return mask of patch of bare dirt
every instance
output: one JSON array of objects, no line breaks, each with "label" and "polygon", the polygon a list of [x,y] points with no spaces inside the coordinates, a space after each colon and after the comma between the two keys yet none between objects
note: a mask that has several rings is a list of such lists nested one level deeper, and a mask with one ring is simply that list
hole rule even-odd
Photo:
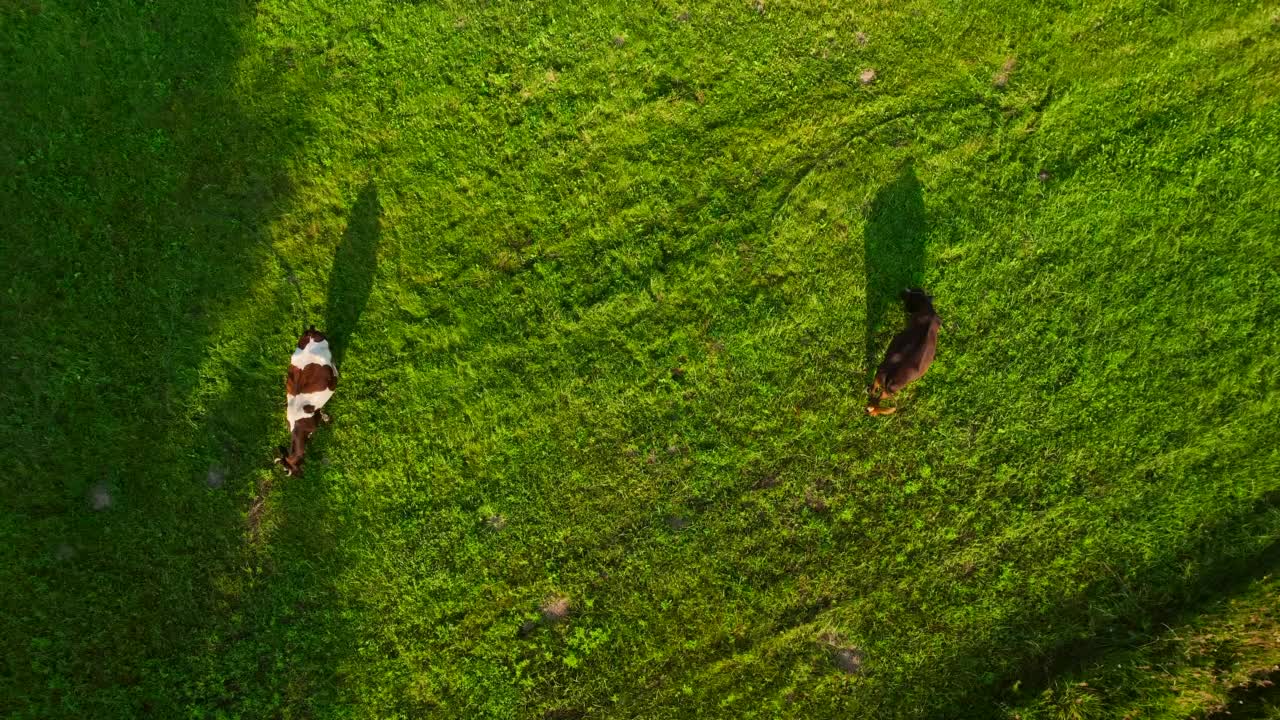
[{"label": "patch of bare dirt", "polygon": [[544,621],[549,624],[553,624],[564,620],[569,614],[571,607],[571,602],[568,596],[561,594],[556,594],[546,599],[539,609]]},{"label": "patch of bare dirt", "polygon": [[543,715],[543,720],[580,720],[586,716],[586,711],[576,708],[558,708],[546,711]]},{"label": "patch of bare dirt", "polygon": [[1012,73],[1016,67],[1016,57],[1010,56],[1004,62],[1000,70],[993,77],[993,85],[998,88],[1002,89],[1006,87],[1010,79]]},{"label": "patch of bare dirt", "polygon": [[878,75],[876,70],[872,68],[869,68],[862,71],[859,76],[860,83],[864,85],[869,85],[875,81]]},{"label": "patch of bare dirt", "polygon": [[524,639],[532,635],[538,626],[537,621],[529,620],[521,624],[517,632],[517,638]]},{"label": "patch of bare dirt", "polygon": [[507,524],[506,518],[500,514],[496,514],[486,519],[486,523],[493,531],[498,532],[504,529]]},{"label": "patch of bare dirt", "polygon": [[832,662],[838,669],[847,674],[861,674],[863,670],[864,654],[860,649],[846,642],[844,638],[835,632],[827,632],[819,637],[819,642],[826,647]]},{"label": "patch of bare dirt", "polygon": [[758,490],[762,490],[772,488],[778,485],[780,481],[779,476],[775,473],[766,473],[759,478],[753,485],[753,489]]},{"label": "patch of bare dirt", "polygon": [[833,651],[833,661],[840,670],[848,674],[861,674],[863,659],[861,652],[854,648],[840,648]]},{"label": "patch of bare dirt", "polygon": [[518,253],[504,250],[499,252],[494,261],[494,267],[499,270],[505,273],[512,273],[519,269],[522,263]]},{"label": "patch of bare dirt", "polygon": [[867,34],[862,31],[858,31],[855,35],[855,40],[859,46],[865,46],[868,44],[869,38]]},{"label": "patch of bare dirt", "polygon": [[815,513],[826,513],[829,509],[828,504],[815,488],[811,488],[806,491],[804,500],[805,506]]},{"label": "patch of bare dirt", "polygon": [[272,479],[268,477],[260,482],[256,495],[250,507],[247,518],[247,526],[252,544],[258,544],[260,537],[260,530],[266,507],[266,502],[272,490]]}]

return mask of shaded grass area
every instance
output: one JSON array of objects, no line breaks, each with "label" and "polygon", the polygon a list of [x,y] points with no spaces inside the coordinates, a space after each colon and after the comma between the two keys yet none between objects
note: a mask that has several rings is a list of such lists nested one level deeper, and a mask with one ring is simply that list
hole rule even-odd
[{"label": "shaded grass area", "polygon": [[[0,204],[3,230],[5,371],[0,439],[5,463],[2,566],[4,659],[0,672],[0,712],[8,717],[179,715],[190,696],[207,697],[221,679],[189,674],[186,659],[215,628],[244,625],[241,598],[254,581],[244,568],[246,473],[265,459],[262,430],[280,424],[261,389],[280,394],[278,363],[259,364],[265,353],[215,365],[233,353],[213,345],[229,311],[248,296],[267,307],[288,296],[259,285],[260,276],[273,274],[269,226],[295,194],[290,162],[306,134],[305,87],[291,86],[246,35],[255,10],[250,3],[101,3],[88,6],[13,2],[0,9],[2,93],[8,100],[0,141],[5,189]],[[274,348],[292,332],[277,315],[245,339],[259,349]]]},{"label": "shaded grass area", "polygon": [[905,289],[922,287],[925,280],[926,241],[928,233],[921,185],[912,163],[908,160],[894,180],[878,190],[868,209],[864,230],[863,262],[865,275],[866,317],[865,363],[868,368],[876,368],[882,358],[888,339],[901,328],[889,325],[889,318],[897,319],[901,313],[896,311],[901,305],[900,293]]},{"label": "shaded grass area", "polygon": [[[1159,622],[1215,612],[1224,594],[1262,602],[1222,578],[1261,576],[1277,535],[1276,242],[1278,140],[1276,24],[1262,4],[1109,2],[1091,7],[929,3],[564,6],[353,2],[342,6],[257,3],[5,7],[4,93],[27,101],[0,122],[6,181],[4,334],[13,339],[0,438],[5,463],[3,656],[0,708],[21,716],[626,717],[986,717],[1047,702],[1090,667],[1159,635]],[[272,476],[269,449],[283,439],[282,370],[300,324],[323,317],[342,357],[342,386],[300,482]],[[893,295],[915,283],[931,290],[947,323],[937,365],[888,421],[861,414],[876,347],[901,320]],[[1146,692],[1137,676],[1115,692]]]},{"label": "shaded grass area", "polygon": [[1228,580],[1223,584],[1231,591],[1230,598],[1211,603],[1191,617],[1108,641],[1114,648],[1097,656],[1093,661],[1055,679],[1032,700],[1015,709],[1024,718],[1096,717],[1223,718],[1272,718],[1280,705],[1277,683],[1277,603],[1280,591],[1273,576],[1268,575],[1242,583]]},{"label": "shaded grass area", "polygon": [[381,212],[376,185],[370,181],[360,192],[352,209],[344,235],[336,250],[328,284],[326,306],[323,328],[330,340],[336,362],[340,368],[347,346],[368,301],[377,267],[377,252],[381,234],[379,225]]}]

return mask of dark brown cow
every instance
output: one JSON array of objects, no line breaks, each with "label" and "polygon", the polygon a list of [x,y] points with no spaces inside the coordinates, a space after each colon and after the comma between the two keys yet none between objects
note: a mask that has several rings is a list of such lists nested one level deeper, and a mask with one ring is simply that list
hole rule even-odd
[{"label": "dark brown cow", "polygon": [[928,370],[935,356],[937,336],[941,322],[933,307],[932,298],[920,289],[903,290],[901,297],[910,316],[907,327],[893,338],[877,371],[873,384],[869,389],[869,403],[866,411],[873,416],[895,413],[896,407],[883,407],[880,403],[886,399],[890,399],[906,385],[922,377]]},{"label": "dark brown cow", "polygon": [[301,475],[307,440],[322,422],[329,422],[329,416],[323,412],[323,407],[332,396],[336,387],[338,373],[332,362],[332,355],[327,338],[312,325],[301,336],[293,353],[286,380],[287,400],[286,413],[291,435],[290,448],[280,447],[276,462],[281,464],[290,476]]}]

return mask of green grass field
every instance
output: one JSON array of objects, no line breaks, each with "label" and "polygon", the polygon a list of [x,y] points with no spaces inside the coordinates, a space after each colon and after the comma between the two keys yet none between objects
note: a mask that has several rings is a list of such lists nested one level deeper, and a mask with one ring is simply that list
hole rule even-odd
[{"label": "green grass field", "polygon": [[[575,3],[247,0],[3,0],[0,4],[0,364],[0,716],[11,718],[1190,718],[1237,706],[1235,717],[1279,717],[1280,593],[1280,279],[1280,6],[1252,0],[912,0]],[[271,467],[272,448],[284,442],[284,370],[300,329],[312,321],[331,333],[343,379],[298,480]],[[908,283],[928,288],[944,321],[936,365],[887,418],[865,416],[865,389],[878,354],[904,319],[893,295]]]}]

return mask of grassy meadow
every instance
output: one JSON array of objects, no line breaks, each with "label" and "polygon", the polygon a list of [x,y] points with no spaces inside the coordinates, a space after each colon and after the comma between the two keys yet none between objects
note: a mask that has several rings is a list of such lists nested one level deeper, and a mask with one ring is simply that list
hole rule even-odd
[{"label": "grassy meadow", "polygon": [[[1104,718],[1279,717],[1280,551],[1280,5],[1254,0],[908,0],[579,3],[262,0],[0,0],[0,365],[0,716],[11,718]],[[329,331],[342,379],[302,478],[285,478],[270,460],[285,439],[283,370],[304,323]],[[864,392],[880,351],[904,320],[895,294],[909,284],[928,288],[944,321],[934,369],[901,395],[896,416],[867,418]]]}]

